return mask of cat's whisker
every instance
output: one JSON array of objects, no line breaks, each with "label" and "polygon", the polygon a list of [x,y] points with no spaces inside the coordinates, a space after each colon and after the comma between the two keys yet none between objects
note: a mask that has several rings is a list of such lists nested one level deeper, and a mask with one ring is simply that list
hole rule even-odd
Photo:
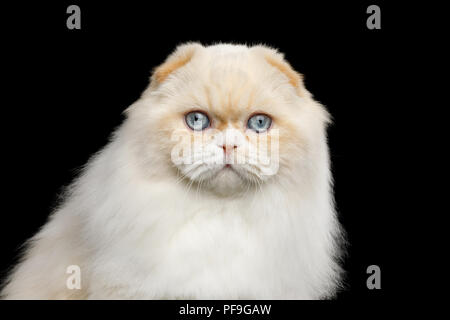
[{"label": "cat's whisker", "polygon": [[191,179],[189,183],[185,192],[184,191],[183,203],[187,200],[186,199],[189,195],[190,190],[192,185],[194,182],[195,181]]},{"label": "cat's whisker", "polygon": [[200,190],[204,180],[205,179],[201,177],[199,183],[197,183],[197,188],[196,197],[198,200],[199,196],[199,188]]},{"label": "cat's whisker", "polygon": [[190,179],[188,175],[188,174],[192,172],[196,169],[199,167],[197,167],[193,168],[183,173],[178,167],[174,167],[177,169],[177,173],[178,177],[175,183],[177,185],[182,181],[186,179]]}]

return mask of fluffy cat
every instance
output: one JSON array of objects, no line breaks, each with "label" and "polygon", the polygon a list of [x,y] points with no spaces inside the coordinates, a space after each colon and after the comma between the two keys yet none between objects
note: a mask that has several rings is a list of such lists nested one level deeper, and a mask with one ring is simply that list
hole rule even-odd
[{"label": "fluffy cat", "polygon": [[[333,297],[341,283],[342,270],[339,265],[342,231],[335,214],[326,133],[329,116],[325,108],[314,100],[303,84],[302,76],[291,68],[280,52],[262,45],[252,46],[221,44],[206,47],[195,42],[179,46],[154,72],[149,86],[138,100],[126,110],[126,119],[113,135],[108,145],[91,159],[67,192],[65,199],[43,227],[29,242],[21,261],[12,272],[2,291],[2,297],[8,299],[317,299]],[[68,267],[76,265],[82,273],[80,289],[67,287]],[[269,151],[271,164],[258,162],[260,150]],[[266,147],[255,148],[255,138],[267,138]]]}]

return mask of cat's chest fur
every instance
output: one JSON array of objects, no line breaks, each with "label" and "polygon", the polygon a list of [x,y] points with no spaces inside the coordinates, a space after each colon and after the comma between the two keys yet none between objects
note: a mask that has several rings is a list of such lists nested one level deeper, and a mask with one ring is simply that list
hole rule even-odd
[{"label": "cat's chest fur", "polygon": [[[90,281],[94,287],[92,292],[105,294],[109,299],[108,292],[123,298],[253,298],[276,295],[276,291],[286,287],[291,274],[301,267],[295,258],[298,248],[295,239],[294,222],[289,220],[292,213],[283,203],[277,203],[267,197],[245,197],[238,200],[216,199],[200,199],[194,195],[190,198],[176,192],[171,194],[160,193],[154,197],[159,200],[154,206],[145,201],[147,208],[134,207],[139,212],[116,215],[117,223],[121,230],[113,230],[120,235],[98,243],[91,266],[92,274]],[[102,288],[106,283],[108,288]],[[95,294],[91,298],[98,298]]]}]

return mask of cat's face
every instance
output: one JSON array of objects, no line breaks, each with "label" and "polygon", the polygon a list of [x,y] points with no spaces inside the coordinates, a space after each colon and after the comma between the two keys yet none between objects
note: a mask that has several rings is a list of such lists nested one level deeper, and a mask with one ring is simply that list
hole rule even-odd
[{"label": "cat's face", "polygon": [[143,125],[152,137],[152,150],[148,156],[162,158],[183,181],[223,195],[229,195],[260,187],[282,176],[289,177],[306,159],[316,130],[321,132],[326,121],[326,113],[319,104],[314,104],[309,94],[303,86],[301,78],[274,50],[259,46],[251,48],[242,46],[220,45],[206,48],[196,44],[181,46],[166,62],[155,71],[150,88],[144,93],[146,121]]}]

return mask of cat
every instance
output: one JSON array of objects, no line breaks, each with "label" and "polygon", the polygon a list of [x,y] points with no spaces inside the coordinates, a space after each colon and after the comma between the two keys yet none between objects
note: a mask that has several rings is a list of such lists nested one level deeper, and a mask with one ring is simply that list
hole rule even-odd
[{"label": "cat", "polygon": [[[68,189],[62,202],[39,232],[28,242],[22,258],[8,278],[1,293],[2,299],[333,299],[342,286],[343,271],[341,267],[344,233],[335,212],[326,131],[330,118],[329,112],[305,89],[302,75],[295,71],[279,51],[264,45],[217,44],[208,46],[197,43],[187,43],[179,46],[152,74],[149,85],[136,102],[125,110],[126,120],[113,134],[109,143],[87,163],[82,173]],[[74,266],[79,272],[79,287],[71,288],[69,279]]]}]

